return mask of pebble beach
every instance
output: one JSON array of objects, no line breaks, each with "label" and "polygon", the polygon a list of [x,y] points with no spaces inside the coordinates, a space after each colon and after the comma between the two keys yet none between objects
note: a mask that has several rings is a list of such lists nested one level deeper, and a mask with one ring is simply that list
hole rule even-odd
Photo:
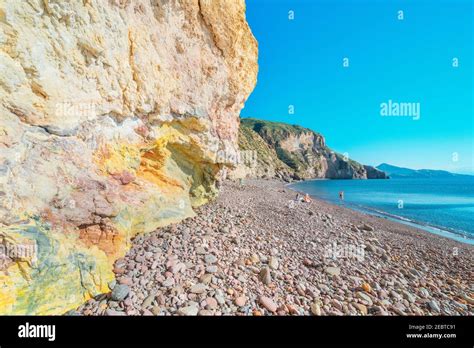
[{"label": "pebble beach", "polygon": [[135,238],[127,255],[116,261],[114,267],[116,279],[109,283],[110,292],[91,299],[69,314],[92,315],[142,315],[159,316],[182,315],[219,316],[225,315],[248,316],[283,315],[349,315],[353,316],[370,315],[392,316],[417,315],[474,315],[473,284],[474,246],[461,243],[383,218],[368,215],[316,199],[309,203],[295,202],[296,193],[279,181],[256,179],[239,182],[226,181],[217,200],[197,209],[195,217]]}]

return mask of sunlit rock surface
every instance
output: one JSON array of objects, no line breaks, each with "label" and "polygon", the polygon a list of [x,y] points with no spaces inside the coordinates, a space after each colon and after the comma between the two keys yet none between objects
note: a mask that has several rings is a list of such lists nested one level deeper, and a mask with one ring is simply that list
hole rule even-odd
[{"label": "sunlit rock surface", "polygon": [[215,179],[231,153],[236,151],[240,109],[257,82],[257,44],[245,19],[244,0],[175,0],[171,1],[83,0],[1,0],[0,5],[0,247],[0,314],[60,314],[78,305],[91,296],[107,291],[107,282],[113,278],[112,262],[125,253],[132,236],[193,215],[192,207],[204,203],[216,195]]}]

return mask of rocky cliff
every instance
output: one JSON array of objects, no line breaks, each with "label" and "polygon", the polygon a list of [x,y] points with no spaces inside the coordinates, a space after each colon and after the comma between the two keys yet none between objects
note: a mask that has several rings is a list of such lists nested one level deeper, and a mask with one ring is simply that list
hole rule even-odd
[{"label": "rocky cliff", "polygon": [[124,254],[132,236],[193,215],[192,207],[206,202],[216,194],[215,179],[229,157],[217,155],[236,152],[240,109],[257,81],[257,44],[245,19],[244,0],[147,0],[47,0],[2,0],[0,7],[0,314],[58,314],[78,305],[91,296],[108,291],[107,284],[113,277],[113,261]]},{"label": "rocky cliff", "polygon": [[251,119],[242,119],[240,128],[239,145],[241,153],[237,169],[231,173],[231,178],[252,177],[278,177],[286,180],[319,178],[342,179],[370,179],[387,178],[386,174],[370,166],[364,166],[333,151],[327,147],[323,136],[309,129],[295,125]]},{"label": "rocky cliff", "polygon": [[367,173],[367,177],[371,179],[388,179],[389,177],[388,173],[385,172],[375,167],[371,166],[364,165],[364,167]]}]

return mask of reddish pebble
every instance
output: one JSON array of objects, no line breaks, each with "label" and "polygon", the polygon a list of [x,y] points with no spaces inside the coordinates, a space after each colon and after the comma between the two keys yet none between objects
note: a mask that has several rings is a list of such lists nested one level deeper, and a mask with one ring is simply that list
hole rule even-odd
[{"label": "reddish pebble", "polygon": [[125,273],[125,269],[123,268],[115,267],[113,271],[116,274],[121,274]]},{"label": "reddish pebble", "polygon": [[246,297],[244,296],[240,296],[235,299],[235,304],[240,307],[244,306],[246,303]]},{"label": "reddish pebble", "polygon": [[209,297],[205,300],[207,305],[206,308],[209,309],[213,309],[217,308],[218,304],[216,300],[217,299],[211,298],[213,297]]},{"label": "reddish pebble", "polygon": [[277,308],[277,305],[269,298],[264,296],[260,296],[259,299],[260,304],[264,307],[269,311],[272,312],[276,312]]},{"label": "reddish pebble", "polygon": [[122,278],[119,280],[119,284],[128,285],[132,285],[132,279],[127,277],[123,277],[125,278]]}]

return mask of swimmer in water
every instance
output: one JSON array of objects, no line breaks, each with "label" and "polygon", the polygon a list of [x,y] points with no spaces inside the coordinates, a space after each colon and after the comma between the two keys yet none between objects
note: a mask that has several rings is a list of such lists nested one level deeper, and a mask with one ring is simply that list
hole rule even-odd
[{"label": "swimmer in water", "polygon": [[344,191],[340,191],[339,193],[339,197],[341,204],[344,200]]}]

